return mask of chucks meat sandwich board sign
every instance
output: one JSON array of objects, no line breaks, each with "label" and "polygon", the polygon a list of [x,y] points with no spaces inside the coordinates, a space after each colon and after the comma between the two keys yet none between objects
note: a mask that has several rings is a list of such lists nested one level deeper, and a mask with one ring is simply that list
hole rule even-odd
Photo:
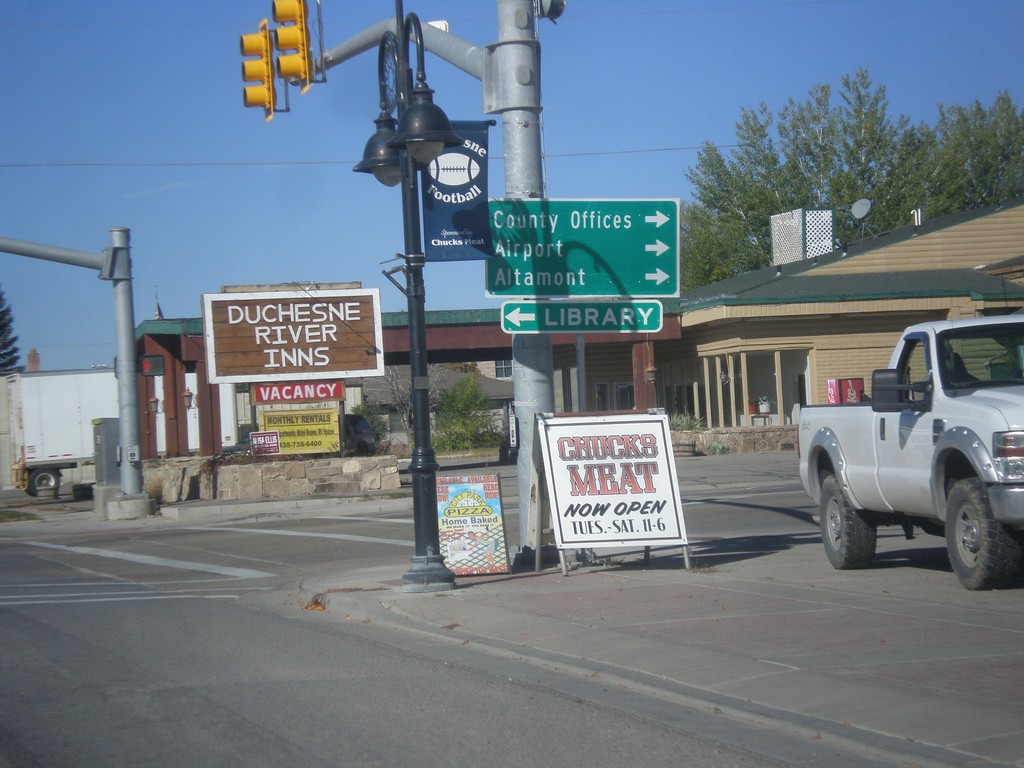
[{"label": "chucks meat sandwich board sign", "polygon": [[213,383],[236,383],[302,381],[383,375],[382,331],[379,293],[375,288],[208,294],[203,295],[203,316],[209,379]]},{"label": "chucks meat sandwich board sign", "polygon": [[667,416],[639,414],[586,414],[567,416],[538,416],[538,428],[544,489],[547,495],[544,506],[549,510],[551,527],[558,549],[688,546]]}]

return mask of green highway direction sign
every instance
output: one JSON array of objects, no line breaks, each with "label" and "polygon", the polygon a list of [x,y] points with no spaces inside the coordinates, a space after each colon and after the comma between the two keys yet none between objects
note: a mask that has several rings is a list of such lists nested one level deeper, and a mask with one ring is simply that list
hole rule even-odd
[{"label": "green highway direction sign", "polygon": [[493,298],[566,297],[633,297],[644,298],[677,297],[679,293],[679,199],[577,200],[555,199],[501,199],[489,201],[489,217],[495,256],[487,260],[486,295]]},{"label": "green highway direction sign", "polygon": [[565,301],[507,301],[503,303],[501,311],[502,330],[507,333],[617,333],[659,332],[663,325],[663,308],[660,300],[642,301],[593,301],[587,302]]}]

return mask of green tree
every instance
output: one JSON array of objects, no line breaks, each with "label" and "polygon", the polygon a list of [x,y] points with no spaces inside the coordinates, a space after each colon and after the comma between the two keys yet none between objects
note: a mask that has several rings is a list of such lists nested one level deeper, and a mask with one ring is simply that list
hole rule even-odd
[{"label": "green tree", "polygon": [[[793,192],[785,177],[787,173],[772,134],[773,118],[763,103],[757,110],[744,109],[737,127],[737,146],[727,160],[713,144],[705,143],[698,153],[698,165],[686,174],[695,187],[695,199],[711,216],[690,216],[690,231],[683,236],[685,240],[693,239],[706,245],[715,238],[724,238],[716,256],[725,251],[730,254],[724,266],[732,275],[765,265],[763,255],[770,252],[770,215],[793,208],[792,201],[781,196]],[[719,266],[697,270],[712,273],[722,270]]]},{"label": "green tree", "polygon": [[[908,223],[910,210],[920,207],[931,217],[1009,200],[1024,193],[1024,116],[1004,91],[989,109],[976,102],[972,107],[941,108],[937,126],[912,125],[906,116],[891,117],[884,86],[875,86],[866,69],[844,77],[837,102],[829,85],[813,85],[804,101],[790,99],[775,118],[763,103],[756,109],[743,109],[736,127],[736,145],[726,157],[713,145],[705,143],[687,177],[693,184],[695,203],[681,211],[682,277],[686,289],[771,264],[770,216],[799,208],[841,208],[865,197],[873,202],[868,222],[873,232],[881,233]],[[862,236],[861,223],[840,214],[835,219],[836,238],[848,243]]]},{"label": "green tree", "polygon": [[461,379],[441,393],[437,410],[434,445],[437,449],[446,451],[499,446],[502,437],[494,422],[491,404],[483,392],[477,376],[470,375]]},{"label": "green tree", "polygon": [[1024,193],[1024,109],[1017,109],[1006,91],[997,96],[991,107],[985,108],[978,100],[968,107],[941,107],[935,132],[937,151],[933,172],[935,183],[925,212],[931,217],[1004,202]]},{"label": "green tree", "polygon": [[[923,155],[916,141],[901,142],[901,138],[910,131],[909,120],[904,115],[893,119],[889,115],[885,86],[874,87],[866,71],[862,69],[851,76],[843,76],[841,97],[843,104],[838,110],[837,133],[841,143],[833,173],[827,181],[828,197],[823,202],[823,208],[852,203],[862,198],[873,199],[872,225],[876,232],[887,231],[905,222],[910,199],[918,195],[922,185],[920,175],[913,171],[922,163]],[[836,217],[836,237],[846,243],[856,238],[859,224],[846,217]]]},{"label": "green tree", "polygon": [[444,369],[457,372],[473,374],[480,374],[476,361],[468,361],[466,362],[460,362],[440,363],[439,365]]},{"label": "green tree", "polygon": [[0,288],[0,372],[7,372],[20,371],[19,352],[17,345],[18,337],[13,334],[13,313],[5,298],[2,288]]},{"label": "green tree", "polygon": [[683,288],[694,288],[724,279],[762,266],[760,250],[755,242],[745,236],[745,224],[735,217],[716,216],[702,206],[683,203],[680,210],[681,232],[680,244],[681,258],[681,284]]}]

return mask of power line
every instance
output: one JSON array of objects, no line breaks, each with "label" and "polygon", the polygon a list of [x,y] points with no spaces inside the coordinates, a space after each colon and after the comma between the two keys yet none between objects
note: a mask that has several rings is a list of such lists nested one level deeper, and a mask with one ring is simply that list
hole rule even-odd
[{"label": "power line", "polygon": [[[52,168],[127,168],[250,167],[354,165],[359,160],[283,160],[281,161],[241,161],[161,162],[79,162],[15,163],[0,163],[0,168],[21,169]],[[693,151],[700,149],[705,145],[667,147],[558,153],[546,153],[547,159],[608,156]],[[740,145],[734,144],[713,145],[719,148],[733,148]],[[504,159],[499,155],[491,158],[500,161]]]}]

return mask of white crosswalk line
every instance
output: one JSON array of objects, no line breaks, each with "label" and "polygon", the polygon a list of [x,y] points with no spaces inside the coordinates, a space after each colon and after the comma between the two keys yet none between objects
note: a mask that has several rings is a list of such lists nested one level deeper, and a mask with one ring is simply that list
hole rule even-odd
[{"label": "white crosswalk line", "polygon": [[29,541],[24,543],[29,546],[38,547],[71,553],[88,555],[137,563],[178,569],[211,573],[238,579],[263,578],[272,577],[276,575],[270,572],[205,563],[177,560],[147,555],[129,553],[85,547],[68,546],[50,543]]},{"label": "white crosswalk line", "polygon": [[310,532],[278,529],[267,529],[215,526],[191,528],[187,530],[208,531],[219,531],[279,536],[322,538],[361,542],[386,544],[409,547],[414,547],[415,543],[411,541],[354,535]]}]

